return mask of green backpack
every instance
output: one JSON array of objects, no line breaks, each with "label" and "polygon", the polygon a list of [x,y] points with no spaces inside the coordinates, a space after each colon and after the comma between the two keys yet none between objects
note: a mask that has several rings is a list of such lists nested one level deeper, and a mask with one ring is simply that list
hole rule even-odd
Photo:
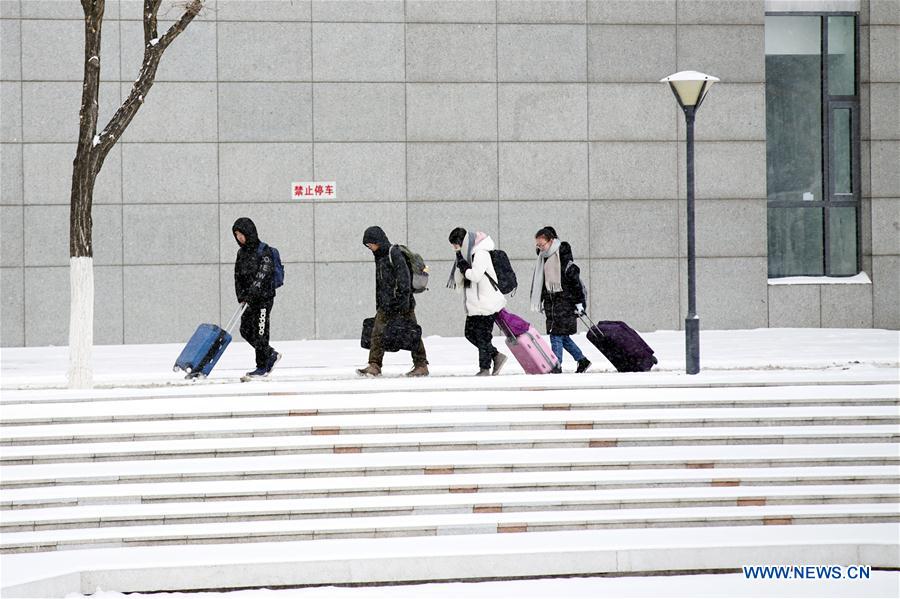
[{"label": "green backpack", "polygon": [[[397,247],[401,250],[411,274],[411,287],[413,293],[421,293],[427,290],[428,276],[429,278],[428,268],[423,259],[420,255],[414,252],[406,246],[398,244]],[[388,253],[392,266],[393,262],[390,250]]]}]

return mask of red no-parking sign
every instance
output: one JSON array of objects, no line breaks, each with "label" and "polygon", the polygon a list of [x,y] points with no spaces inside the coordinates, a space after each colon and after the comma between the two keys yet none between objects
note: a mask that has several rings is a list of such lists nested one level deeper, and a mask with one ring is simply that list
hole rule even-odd
[{"label": "red no-parking sign", "polygon": [[334,181],[326,181],[322,182],[292,182],[292,199],[321,198],[332,199],[336,198],[336,185]]}]

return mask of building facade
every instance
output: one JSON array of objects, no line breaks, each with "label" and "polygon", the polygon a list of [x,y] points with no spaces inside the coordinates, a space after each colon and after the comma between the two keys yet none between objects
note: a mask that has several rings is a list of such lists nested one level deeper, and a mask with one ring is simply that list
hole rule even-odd
[{"label": "building facade", "polygon": [[[900,327],[900,0],[258,0],[217,0],[168,48],[144,106],[112,152],[98,179],[94,205],[95,341],[100,344],[182,342],[200,322],[226,321],[234,309],[232,221],[251,216],[265,241],[279,248],[287,273],[273,313],[274,339],[355,338],[362,319],[374,312],[374,270],[361,233],[374,223],[424,256],[432,273],[431,289],[419,298],[417,312],[426,334],[461,335],[463,300],[445,287],[453,256],[446,235],[456,226],[486,231],[509,253],[521,283],[510,308],[526,316],[536,229],[549,224],[570,241],[588,287],[594,319],[622,319],[643,331],[681,329],[686,311],[685,134],[682,113],[661,77],[686,69],[720,77],[698,112],[696,134],[698,312],[704,329],[779,327]],[[82,77],[83,23],[78,0],[0,0],[0,156],[2,160],[0,282],[3,346],[66,345],[68,326],[68,201]],[[136,78],[142,55],[141,1],[107,0],[102,49],[101,122],[108,120]],[[336,198],[291,199],[292,181],[335,181]],[[161,26],[180,16],[179,2],[163,0]]]}]

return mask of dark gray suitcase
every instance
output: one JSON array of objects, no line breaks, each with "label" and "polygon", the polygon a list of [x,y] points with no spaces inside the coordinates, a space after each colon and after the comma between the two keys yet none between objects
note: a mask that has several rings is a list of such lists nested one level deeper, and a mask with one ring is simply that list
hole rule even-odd
[{"label": "dark gray suitcase", "polygon": [[589,327],[587,338],[613,365],[620,372],[645,372],[650,370],[658,361],[652,348],[632,328],[622,321],[601,321],[595,324],[586,315],[582,315],[582,321]]}]

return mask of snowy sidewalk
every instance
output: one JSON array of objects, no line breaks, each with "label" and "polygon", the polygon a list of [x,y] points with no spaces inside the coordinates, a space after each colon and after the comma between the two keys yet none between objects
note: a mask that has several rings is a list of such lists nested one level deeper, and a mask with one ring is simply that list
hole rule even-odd
[{"label": "snowy sidewalk", "polygon": [[[900,364],[900,332],[874,329],[755,329],[757,330],[701,331],[701,373],[693,378],[684,374],[684,334],[679,331],[662,331],[644,334],[645,339],[655,350],[660,363],[649,374],[600,377],[584,376],[527,377],[528,383],[578,387],[591,381],[591,386],[608,383],[635,386],[676,383],[704,384],[711,376],[718,383],[726,371],[749,370],[827,371],[836,372],[875,370],[878,376],[888,381],[897,381]],[[96,387],[190,386],[181,373],[173,373],[172,366],[183,346],[179,344],[100,346],[93,351]],[[367,353],[356,340],[278,341],[272,343],[285,356],[271,376],[271,382],[355,380],[354,369],[366,363]],[[0,351],[0,386],[3,390],[64,387],[68,355],[68,347],[43,347],[39,348],[5,348]],[[473,375],[477,368],[477,351],[464,338],[425,337],[432,379]],[[253,365],[252,348],[241,339],[235,339],[206,383],[232,383]],[[593,363],[590,374],[615,373],[610,363],[581,334],[573,337]],[[407,369],[410,359],[407,352],[386,355],[385,377],[400,375]],[[509,380],[506,375],[522,374],[521,368],[511,359],[500,380]],[[563,366],[567,373],[575,369],[571,357],[566,354]],[[507,354],[502,338],[495,337],[495,345]],[[445,380],[426,384],[432,388],[444,388]],[[494,378],[489,387],[494,388],[500,383]]]}]

